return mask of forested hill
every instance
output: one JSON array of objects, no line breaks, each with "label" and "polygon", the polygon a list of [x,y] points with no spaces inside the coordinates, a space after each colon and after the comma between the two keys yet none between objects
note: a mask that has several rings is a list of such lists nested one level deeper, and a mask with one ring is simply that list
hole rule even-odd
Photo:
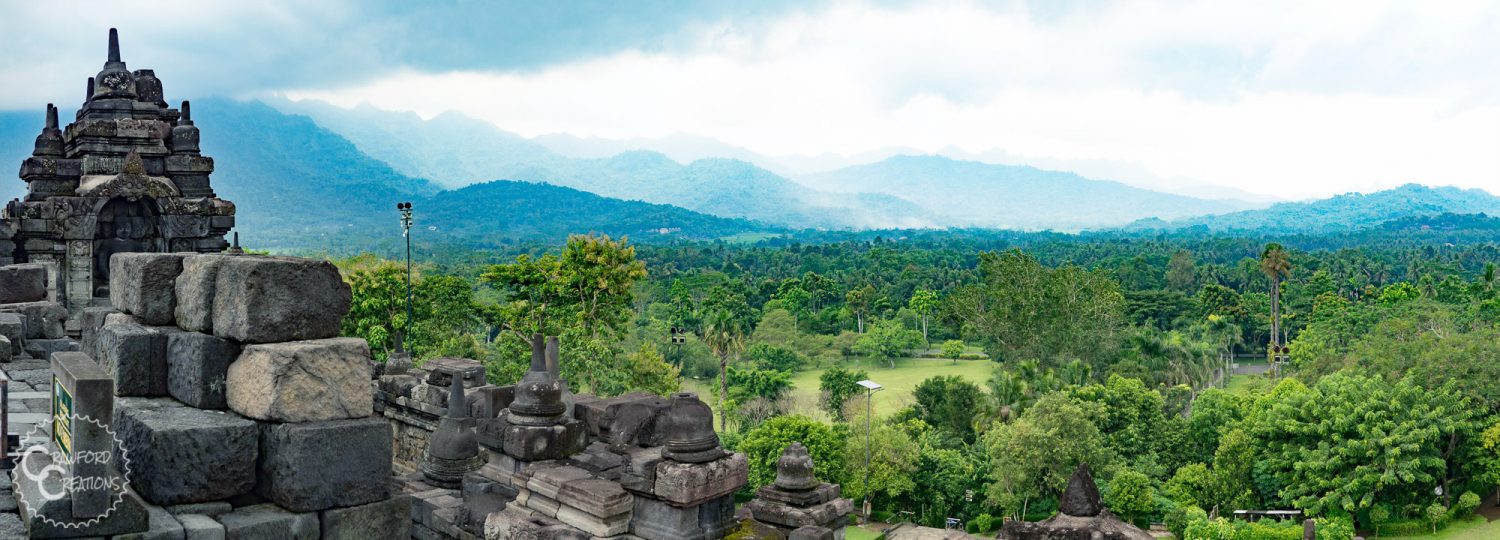
[{"label": "forested hill", "polygon": [[945,225],[924,209],[896,197],[873,195],[852,196],[819,192],[744,161],[729,159],[704,159],[685,164],[653,151],[631,151],[600,158],[580,159],[557,154],[537,143],[478,120],[450,112],[425,121],[413,113],[383,111],[364,106],[346,110],[316,101],[293,102],[282,100],[271,102],[277,108],[295,114],[306,114],[320,124],[344,136],[369,155],[386,162],[405,174],[430,178],[452,189],[498,177],[570,187],[609,197],[671,205],[721,217],[744,218],[791,228],[859,228],[940,226]]},{"label": "forested hill", "polygon": [[[419,231],[429,240],[479,246],[518,242],[561,242],[570,232],[599,232],[646,242],[682,239],[708,239],[770,229],[747,221],[715,217],[670,206],[612,199],[568,188],[533,183],[494,181],[447,193],[431,181],[401,174],[385,163],[368,156],[343,137],[319,126],[306,116],[285,114],[261,103],[210,98],[193,101],[195,121],[202,131],[202,151],[216,160],[213,187],[219,196],[237,203],[237,230],[246,246],[256,249],[354,251],[392,248],[402,238],[395,203],[408,200],[417,204]],[[43,117],[42,113],[0,112],[0,159],[17,167],[29,153]],[[24,194],[25,183],[15,177],[0,183],[5,200]]]},{"label": "forested hill", "polygon": [[1483,190],[1448,187],[1430,187],[1417,184],[1407,184],[1396,188],[1367,194],[1351,193],[1315,201],[1280,203],[1264,209],[1190,218],[1174,221],[1142,220],[1130,225],[1127,230],[1168,230],[1198,227],[1213,232],[1236,231],[1258,233],[1319,233],[1344,232],[1379,227],[1394,220],[1450,214],[1500,214],[1500,198]]}]

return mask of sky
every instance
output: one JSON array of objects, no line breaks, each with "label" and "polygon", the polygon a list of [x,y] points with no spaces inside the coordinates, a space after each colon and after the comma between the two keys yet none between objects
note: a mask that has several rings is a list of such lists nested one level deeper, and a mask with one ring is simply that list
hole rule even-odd
[{"label": "sky", "polygon": [[103,62],[107,27],[120,27],[124,59],[133,69],[154,68],[170,96],[282,97],[414,112],[427,117],[454,110],[527,137],[554,133],[621,139],[689,134],[709,137],[767,155],[863,154],[892,148],[986,156],[1079,169],[1094,176],[1131,175],[1164,184],[1206,184],[1293,199],[1381,189],[1410,182],[1480,188],[1500,194],[1500,1],[1113,1],[495,2],[212,1],[94,2],[0,0],[0,109],[28,109],[82,94],[83,80]]}]

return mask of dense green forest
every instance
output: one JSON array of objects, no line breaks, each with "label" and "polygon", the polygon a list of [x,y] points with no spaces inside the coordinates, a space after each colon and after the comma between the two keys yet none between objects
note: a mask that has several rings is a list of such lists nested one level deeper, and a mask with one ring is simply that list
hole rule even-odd
[{"label": "dense green forest", "polygon": [[[1161,522],[1191,538],[1239,538],[1237,530],[1295,537],[1296,530],[1227,519],[1235,509],[1300,509],[1332,531],[1422,532],[1465,520],[1500,483],[1500,291],[1496,291],[1497,220],[1479,214],[1397,220],[1363,231],[1277,237],[1227,237],[1185,231],[1150,235],[1115,233],[1073,235],[984,231],[815,232],[742,243],[692,242],[645,244],[595,235],[574,235],[563,245],[512,245],[490,251],[419,243],[413,321],[405,321],[404,266],[373,254],[338,259],[356,293],[345,333],[366,338],[383,359],[402,328],[417,357],[462,356],[483,360],[494,384],[515,382],[527,366],[525,336],[537,331],[563,336],[564,374],[577,391],[600,393],[702,391],[717,411],[724,441],[752,459],[752,489],[770,480],[780,448],[795,439],[810,447],[823,479],[842,483],[848,497],[870,499],[877,514],[908,511],[929,526],[957,516],[979,531],[998,526],[1002,517],[1037,519],[1050,515],[1074,465],[1085,460],[1098,472],[1108,506],[1136,523]],[[871,439],[872,481],[863,484],[865,399],[856,382],[871,375],[919,377],[907,394],[874,412]],[[1235,365],[1264,365],[1264,375],[1230,375]],[[966,371],[928,375],[947,364]],[[1289,355],[1272,354],[1275,344],[1287,344]]]}]

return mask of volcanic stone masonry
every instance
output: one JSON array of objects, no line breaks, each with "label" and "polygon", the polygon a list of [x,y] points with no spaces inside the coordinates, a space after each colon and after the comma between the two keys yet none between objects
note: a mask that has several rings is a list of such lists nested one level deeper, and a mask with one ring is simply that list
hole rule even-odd
[{"label": "volcanic stone masonry", "polygon": [[[45,123],[36,139],[32,155],[22,162],[19,175],[29,190],[24,199],[11,200],[0,212],[0,264],[35,263],[47,274],[42,301],[59,303],[67,312],[66,332],[77,337],[85,308],[108,305],[111,254],[133,252],[221,252],[227,245],[223,237],[234,225],[235,205],[215,196],[208,180],[215,163],[199,151],[199,131],[191,119],[190,105],[184,101],[180,109],[167,107],[162,83],[150,69],[128,70],[121,58],[118,36],[113,28],[109,34],[108,58],[99,74],[89,79],[84,101],[72,123],[60,128],[57,108],[48,103]],[[13,303],[7,297],[6,276],[0,276],[0,303]]]},{"label": "volcanic stone masonry", "polygon": [[[416,367],[404,352],[376,365],[362,339],[339,337],[341,321],[351,306],[351,289],[327,261],[226,252],[223,236],[233,225],[234,205],[215,197],[207,182],[213,160],[200,155],[187,103],[179,110],[165,107],[160,80],[149,70],[127,71],[111,29],[108,63],[94,80],[75,122],[60,130],[54,106],[21,175],[30,193],[0,211],[0,367],[10,379],[10,432],[50,451],[30,456],[27,470],[45,470],[53,453],[96,452],[111,458],[99,463],[57,463],[64,475],[0,475],[0,538],[228,539],[461,539],[624,538],[650,540],[841,538],[852,503],[812,477],[813,464],[799,443],[786,449],[776,479],[737,515],[733,495],[748,483],[747,457],[724,449],[712,427],[712,412],[695,394],[600,396],[573,393],[561,376],[558,339],[534,336],[530,369],[516,385],[487,384],[484,367],[472,359],[438,358]],[[108,481],[65,491],[62,477],[123,479],[123,490]]]}]

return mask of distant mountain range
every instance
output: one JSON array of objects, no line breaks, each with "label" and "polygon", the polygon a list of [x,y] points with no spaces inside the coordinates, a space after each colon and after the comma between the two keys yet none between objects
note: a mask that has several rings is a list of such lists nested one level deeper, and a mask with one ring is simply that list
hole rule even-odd
[{"label": "distant mountain range", "polygon": [[1032,167],[999,165],[934,156],[895,156],[879,162],[800,177],[804,182],[819,189],[838,192],[872,192],[901,198],[943,215],[951,225],[996,228],[1074,230],[1122,225],[1144,216],[1170,219],[1241,210],[1253,205],[1238,201],[1207,200],[1140,189],[1116,182],[1092,180],[1070,173],[1040,170]]},{"label": "distant mountain range", "polygon": [[[530,241],[558,242],[570,233],[596,232],[651,242],[679,239],[712,239],[750,232],[775,231],[772,227],[741,220],[716,217],[670,206],[612,199],[564,187],[513,181],[491,181],[448,192],[427,179],[404,175],[382,161],[371,158],[346,139],[303,116],[286,114],[263,104],[222,99],[193,100],[195,123],[202,129],[202,151],[215,159],[216,170],[211,178],[217,195],[237,203],[237,229],[247,247],[259,249],[317,248],[340,251],[394,246],[402,238],[395,202],[412,201],[419,209],[417,226],[424,240],[487,245]],[[0,158],[18,165],[30,152],[42,114],[0,112]],[[16,179],[0,182],[7,199],[24,195],[24,181]]]},{"label": "distant mountain range", "polygon": [[[681,135],[661,139],[616,141],[556,135],[527,139],[484,122],[449,113],[425,121],[414,114],[382,111],[367,106],[345,109],[314,101],[274,101],[275,107],[305,115],[351,140],[365,152],[408,175],[429,178],[449,187],[495,178],[554,183],[611,197],[674,205],[718,216],[751,219],[790,228],[863,229],[872,228],[934,228],[962,226],[1073,230],[1119,226],[1150,216],[1169,219],[1252,208],[1254,204],[1167,194],[1113,182],[1086,179],[1075,174],[927,156],[896,156],[873,163],[790,177],[755,164],[768,163],[782,171],[800,168],[709,138]],[[666,154],[631,147],[636,144],[666,150]]]},{"label": "distant mountain range", "polygon": [[[598,232],[650,242],[721,238],[754,233],[791,233],[804,228],[861,229],[963,227],[1072,230],[1122,227],[1127,231],[1182,230],[1280,232],[1340,231],[1374,227],[1393,220],[1452,214],[1500,214],[1500,199],[1484,191],[1410,185],[1365,195],[1355,194],[1248,210],[1252,203],[1173,195],[1067,173],[930,156],[899,156],[791,179],[741,159],[713,158],[680,163],[659,152],[631,150],[603,157],[575,157],[556,152],[558,137],[527,139],[461,115],[445,114],[431,119],[364,108],[350,110],[314,103],[268,105],[257,101],[194,100],[204,152],[215,158],[214,189],[239,205],[238,229],[250,247],[281,248],[324,246],[377,249],[400,239],[393,203],[407,199],[420,205],[419,224],[427,238],[478,245],[558,240],[573,232]],[[43,117],[39,111],[0,112],[0,162],[16,165],[29,154]],[[24,194],[23,181],[0,181],[0,201]],[[295,105],[309,115],[287,113]]]},{"label": "distant mountain range", "polygon": [[1281,203],[1263,209],[1166,221],[1155,219],[1139,221],[1130,225],[1128,230],[1174,230],[1198,227],[1212,232],[1253,231],[1258,233],[1297,232],[1333,232],[1359,230],[1379,226],[1391,221],[1450,214],[1477,214],[1500,215],[1500,198],[1483,190],[1448,187],[1430,187],[1417,184],[1407,184],[1391,189],[1367,194],[1351,193],[1314,201]]}]

